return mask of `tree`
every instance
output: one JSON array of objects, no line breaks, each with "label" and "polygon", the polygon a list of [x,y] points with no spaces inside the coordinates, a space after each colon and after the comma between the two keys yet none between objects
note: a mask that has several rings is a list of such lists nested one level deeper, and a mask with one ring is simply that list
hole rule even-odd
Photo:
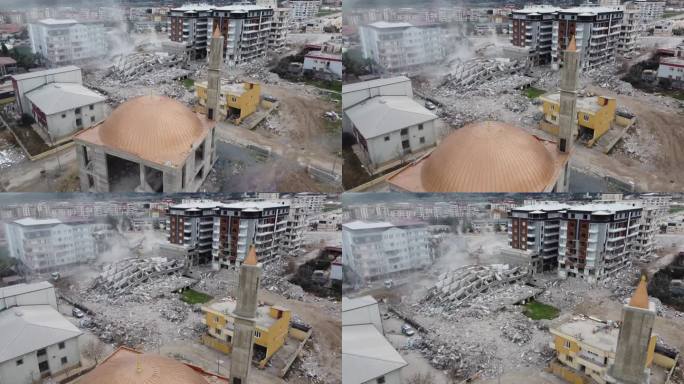
[{"label": "tree", "polygon": [[9,54],[9,50],[4,42],[3,42],[1,46],[1,48],[3,56],[7,56]]},{"label": "tree", "polygon": [[407,384],[430,384],[434,383],[434,376],[430,373],[423,373],[425,374],[417,373],[419,374],[415,374],[408,379]]},{"label": "tree", "polygon": [[86,357],[94,360],[96,365],[98,364],[100,360],[105,356],[106,351],[105,346],[100,340],[96,339],[90,339],[84,346],[81,350],[82,354]]}]

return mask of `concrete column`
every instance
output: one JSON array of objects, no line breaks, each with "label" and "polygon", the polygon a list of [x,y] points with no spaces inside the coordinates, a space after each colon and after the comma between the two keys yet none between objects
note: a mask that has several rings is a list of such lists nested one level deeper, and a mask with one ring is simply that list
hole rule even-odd
[{"label": "concrete column", "polygon": [[615,362],[609,371],[609,375],[616,380],[615,383],[628,384],[643,384],[648,383],[649,371],[646,365],[647,357],[655,316],[655,304],[650,301],[648,309],[625,305],[622,312],[622,323],[619,334],[617,348],[615,356]]},{"label": "concrete column", "polygon": [[257,309],[257,297],[260,279],[261,269],[261,264],[257,264],[255,248],[252,246],[247,257],[240,267],[236,310],[233,314],[234,318],[234,336],[232,344],[230,377],[232,384],[246,384],[248,379],[252,359],[256,313]]},{"label": "concrete column", "polygon": [[210,47],[207,90],[207,117],[212,120],[218,121],[219,112],[220,84],[220,68],[223,61],[223,45],[224,39],[217,26],[211,39]]},{"label": "concrete column", "polygon": [[559,136],[559,150],[563,153],[570,153],[577,133],[577,125],[576,121],[577,115],[576,110],[577,88],[579,73],[579,53],[576,48],[575,37],[573,36],[568,47],[564,53],[563,67],[561,71],[560,88]]}]

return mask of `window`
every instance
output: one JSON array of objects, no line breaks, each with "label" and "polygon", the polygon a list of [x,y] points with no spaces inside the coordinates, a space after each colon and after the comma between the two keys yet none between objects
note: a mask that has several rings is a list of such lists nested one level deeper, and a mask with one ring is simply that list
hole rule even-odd
[{"label": "window", "polygon": [[418,126],[418,130],[423,130],[423,124],[419,124]]},{"label": "window", "polygon": [[95,122],[95,117],[93,116],[90,117],[91,122]]},{"label": "window", "polygon": [[16,361],[16,365],[19,366],[23,365],[23,359],[19,359]]},{"label": "window", "polygon": [[385,136],[384,139],[384,141],[389,141],[390,139],[390,137],[389,136]]},{"label": "window", "polygon": [[425,143],[425,137],[420,137],[420,142],[421,144]]},{"label": "window", "polygon": [[94,110],[94,105],[90,105],[89,108],[91,111]]},{"label": "window", "polygon": [[61,360],[61,364],[63,365],[67,364],[67,357],[62,357]]},{"label": "window", "polygon": [[80,114],[81,112],[81,108],[76,108],[75,111],[76,114]]},{"label": "window", "polygon": [[216,328],[216,334],[221,335],[222,332],[220,328]]},{"label": "window", "polygon": [[65,344],[64,342],[60,342],[59,344],[58,342],[58,348],[61,350],[65,348]]},{"label": "window", "polygon": [[80,118],[76,119],[76,124],[77,126],[81,126],[82,124],[82,120],[83,119]]},{"label": "window", "polygon": [[585,114],[584,116],[584,120],[587,121],[589,121],[589,115]]},{"label": "window", "polygon": [[378,380],[376,380],[378,384],[383,384],[387,381],[385,381],[385,377],[383,376],[380,377],[376,379]]},{"label": "window", "polygon": [[261,335],[260,331],[256,330],[255,329],[254,334],[255,338],[260,338],[261,336]]},{"label": "window", "polygon": [[61,116],[62,118],[66,118],[66,114],[62,114]]},{"label": "window", "polygon": [[569,340],[565,340],[563,346],[566,348],[570,348],[570,342]]}]

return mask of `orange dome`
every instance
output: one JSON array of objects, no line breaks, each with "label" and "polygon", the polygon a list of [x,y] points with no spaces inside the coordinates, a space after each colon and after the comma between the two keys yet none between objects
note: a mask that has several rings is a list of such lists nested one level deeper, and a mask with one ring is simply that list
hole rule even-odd
[{"label": "orange dome", "polygon": [[151,354],[144,354],[126,353],[108,360],[78,380],[78,384],[208,384],[207,380],[201,375],[186,365],[173,359]]},{"label": "orange dome", "polygon": [[544,191],[547,186],[553,182],[555,171],[555,160],[543,143],[535,137],[519,128],[500,122],[486,121],[468,125],[448,135],[425,160],[420,175],[423,188],[428,192],[523,192]]}]

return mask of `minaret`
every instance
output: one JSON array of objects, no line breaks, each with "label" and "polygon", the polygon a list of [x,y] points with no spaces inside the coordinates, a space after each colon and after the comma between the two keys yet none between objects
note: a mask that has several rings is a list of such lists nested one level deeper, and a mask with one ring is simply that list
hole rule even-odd
[{"label": "minaret", "polygon": [[223,61],[223,55],[224,39],[220,32],[218,25],[214,31],[211,39],[209,59],[207,93],[207,115],[208,119],[216,121],[218,120],[219,111],[220,85],[220,68]]},{"label": "minaret", "polygon": [[641,280],[628,304],[623,306],[622,315],[622,324],[620,329],[614,363],[608,373],[615,383],[626,384],[648,384],[649,370],[647,366],[648,353],[650,346],[653,325],[656,314],[655,304],[648,299],[646,277],[642,276]]},{"label": "minaret", "polygon": [[564,52],[563,66],[561,70],[560,87],[559,135],[558,149],[562,153],[570,153],[577,133],[576,112],[577,89],[579,73],[579,53],[576,46],[575,36],[573,35],[567,48]]},{"label": "minaret", "polygon": [[247,256],[240,267],[236,309],[233,314],[234,320],[234,332],[232,344],[230,378],[232,384],[247,384],[251,364],[253,348],[257,302],[257,295],[259,287],[261,271],[261,265],[257,261],[256,251],[254,245],[251,245]]}]

